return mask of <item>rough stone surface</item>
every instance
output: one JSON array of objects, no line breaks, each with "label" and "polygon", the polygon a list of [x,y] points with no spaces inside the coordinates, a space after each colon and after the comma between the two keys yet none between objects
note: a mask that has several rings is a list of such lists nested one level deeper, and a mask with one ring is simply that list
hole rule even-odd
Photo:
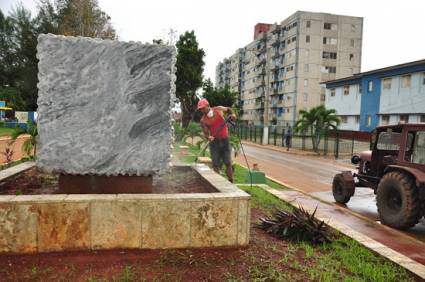
[{"label": "rough stone surface", "polygon": [[140,248],[141,236],[141,220],[140,203],[136,201],[127,201],[123,202],[111,201],[109,202],[95,202],[91,204],[90,212],[91,216],[91,245],[92,249],[133,248]]},{"label": "rough stone surface", "polygon": [[88,249],[90,246],[89,211],[89,203],[61,203],[59,204],[41,204],[36,207],[38,214],[38,250],[41,252],[56,251],[69,250]]},{"label": "rough stone surface", "polygon": [[30,205],[0,204],[0,252],[22,252],[24,253],[37,251],[37,215],[33,210]]},{"label": "rough stone surface", "polygon": [[142,212],[142,248],[181,248],[190,246],[190,226],[191,204],[189,201],[180,201],[153,201],[143,203]]},{"label": "rough stone surface", "polygon": [[217,201],[195,202],[192,203],[191,223],[191,246],[195,247],[216,246],[229,246],[237,244],[238,220],[238,201],[230,200],[215,200]]},{"label": "rough stone surface", "polygon": [[239,200],[238,203],[239,207],[238,208],[238,245],[247,245],[249,242],[250,220],[249,215],[250,217],[250,212],[249,201],[247,200]]},{"label": "rough stone surface", "polygon": [[171,110],[174,99],[175,85],[175,52],[174,47],[84,38],[47,35],[40,35],[38,39],[37,54],[39,61],[39,78],[38,119],[39,141],[37,165],[45,170],[71,174],[121,175],[150,175],[167,171],[171,157],[172,130],[171,121]]}]

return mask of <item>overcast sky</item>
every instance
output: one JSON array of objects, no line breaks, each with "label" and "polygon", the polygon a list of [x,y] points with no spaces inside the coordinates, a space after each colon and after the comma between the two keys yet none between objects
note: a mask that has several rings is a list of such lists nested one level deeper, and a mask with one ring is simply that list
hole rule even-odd
[{"label": "overcast sky", "polygon": [[[362,0],[351,1],[335,0],[294,0],[290,1],[280,0],[241,1],[229,0],[153,0],[148,1],[138,0],[98,0],[101,8],[111,16],[113,24],[121,40],[126,41],[133,41],[152,42],[153,38],[163,37],[170,28],[174,29],[180,34],[187,30],[194,30],[201,48],[205,49],[206,55],[205,77],[210,77],[214,82],[215,76],[215,67],[220,60],[233,54],[237,48],[243,47],[253,39],[254,25],[259,22],[268,23],[278,23],[298,10],[339,14],[364,17],[363,49],[361,70],[364,71],[420,59],[425,59],[425,0],[390,0],[384,1]],[[0,0],[0,7],[4,11],[21,2],[35,13],[35,0]]]}]

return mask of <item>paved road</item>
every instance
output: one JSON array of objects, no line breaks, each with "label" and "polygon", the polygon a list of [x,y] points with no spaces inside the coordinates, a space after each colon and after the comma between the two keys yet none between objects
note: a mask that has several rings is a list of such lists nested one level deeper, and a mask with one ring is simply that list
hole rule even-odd
[{"label": "paved road", "polygon": [[[331,191],[332,180],[335,174],[341,171],[354,169],[354,167],[345,162],[309,156],[295,155],[250,145],[244,143],[244,149],[251,167],[253,163],[258,163],[261,170],[269,176],[323,200],[327,202],[335,203]],[[348,204],[346,208],[356,213],[369,218],[375,221],[379,220],[376,207],[375,196],[371,189],[364,188],[358,188]],[[425,221],[423,220],[413,228],[402,234],[411,236],[425,243]],[[243,166],[245,163],[244,158],[240,156],[235,160]]]},{"label": "paved road", "polygon": [[[353,167],[344,163],[329,159],[323,159],[318,157],[306,156],[284,153],[245,144],[244,149],[250,164],[257,163],[260,165],[260,170],[266,171],[275,178],[306,192],[313,192],[328,191],[334,175],[344,170],[349,170]],[[245,164],[243,157],[239,156],[236,160],[242,164]]]}]

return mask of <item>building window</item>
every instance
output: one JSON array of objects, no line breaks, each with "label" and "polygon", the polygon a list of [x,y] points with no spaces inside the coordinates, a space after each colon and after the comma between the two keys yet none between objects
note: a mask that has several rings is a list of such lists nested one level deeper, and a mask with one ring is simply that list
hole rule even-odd
[{"label": "building window", "polygon": [[309,50],[305,50],[305,57],[309,57]]},{"label": "building window", "polygon": [[381,124],[384,125],[388,125],[389,123],[389,116],[387,115],[383,115],[381,118]]},{"label": "building window", "polygon": [[329,30],[337,30],[337,26],[336,24],[328,23],[324,23],[324,29]]},{"label": "building window", "polygon": [[352,54],[349,54],[349,59],[351,62],[354,58],[354,54],[350,53]]},{"label": "building window", "polygon": [[392,79],[390,78],[386,78],[384,79],[383,80],[383,89],[391,89],[391,85]]},{"label": "building window", "polygon": [[359,124],[360,120],[360,116],[358,115],[356,115],[355,118],[355,123],[358,124]]},{"label": "building window", "polygon": [[425,85],[425,72],[423,73],[422,84]]},{"label": "building window", "polygon": [[362,84],[361,82],[358,86],[359,94],[362,94]]},{"label": "building window", "polygon": [[425,123],[425,115],[421,115],[420,117],[420,121],[421,123]]},{"label": "building window", "polygon": [[310,28],[311,26],[311,21],[309,20],[307,21],[306,22],[306,28]]},{"label": "building window", "polygon": [[402,79],[401,83],[401,87],[404,88],[409,88],[411,83],[411,75],[404,75],[400,78]]},{"label": "building window", "polygon": [[344,88],[344,93],[343,91],[344,95],[349,95],[349,85],[345,85]]},{"label": "building window", "polygon": [[341,121],[344,125],[345,124],[349,121],[348,120],[347,116],[341,116],[340,119],[341,117]]},{"label": "building window", "polygon": [[373,81],[368,81],[368,92],[372,92],[373,90]]},{"label": "building window", "polygon": [[324,52],[326,51],[322,52],[322,58],[327,59],[336,59],[337,57],[337,53],[335,52]]},{"label": "building window", "polygon": [[308,95],[309,94],[305,93],[304,92],[303,97],[304,102],[307,102],[308,100]]},{"label": "building window", "polygon": [[351,32],[355,32],[356,30],[356,25],[355,24],[351,24]]},{"label": "building window", "polygon": [[308,85],[308,79],[304,79],[304,86],[307,87]]},{"label": "building window", "polygon": [[305,64],[304,68],[304,72],[309,72],[309,64]]},{"label": "building window", "polygon": [[321,102],[325,102],[326,100],[326,95],[323,95],[322,93],[321,98]]},{"label": "building window", "polygon": [[328,37],[324,37],[323,40],[323,44],[334,45],[338,44],[337,43],[337,39],[335,38]]},{"label": "building window", "polygon": [[372,116],[371,115],[367,115],[366,118],[366,127],[370,127],[372,122]]},{"label": "building window", "polygon": [[306,35],[306,43],[310,43],[310,35]]},{"label": "building window", "polygon": [[409,121],[409,116],[407,115],[400,115],[400,123],[408,123]]},{"label": "building window", "polygon": [[350,42],[350,46],[353,47],[355,46],[355,42],[354,39],[351,39]]},{"label": "building window", "polygon": [[331,88],[330,91],[330,96],[333,97],[335,96],[335,88]]},{"label": "building window", "polygon": [[336,67],[326,66],[322,66],[321,71],[323,73],[336,73]]}]

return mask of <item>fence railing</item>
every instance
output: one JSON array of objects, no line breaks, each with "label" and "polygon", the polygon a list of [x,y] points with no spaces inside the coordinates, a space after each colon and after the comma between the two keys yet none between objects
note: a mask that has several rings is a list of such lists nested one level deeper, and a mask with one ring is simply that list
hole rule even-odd
[{"label": "fence railing", "polygon": [[[342,135],[340,131],[333,131],[321,137],[321,140],[318,146],[318,153],[327,156],[333,155],[336,159],[342,156],[349,156],[362,151],[369,150],[369,142],[358,140],[355,133],[349,134],[344,131]],[[237,125],[231,128],[231,133],[237,135],[240,139],[250,141],[255,143],[262,144],[263,136],[263,126],[255,126]],[[291,148],[309,151],[313,151],[313,141],[310,135],[306,134],[294,134],[291,138]],[[271,145],[285,147],[285,128],[269,127],[269,133],[267,137],[267,143]],[[344,138],[341,137],[343,134]]]}]

